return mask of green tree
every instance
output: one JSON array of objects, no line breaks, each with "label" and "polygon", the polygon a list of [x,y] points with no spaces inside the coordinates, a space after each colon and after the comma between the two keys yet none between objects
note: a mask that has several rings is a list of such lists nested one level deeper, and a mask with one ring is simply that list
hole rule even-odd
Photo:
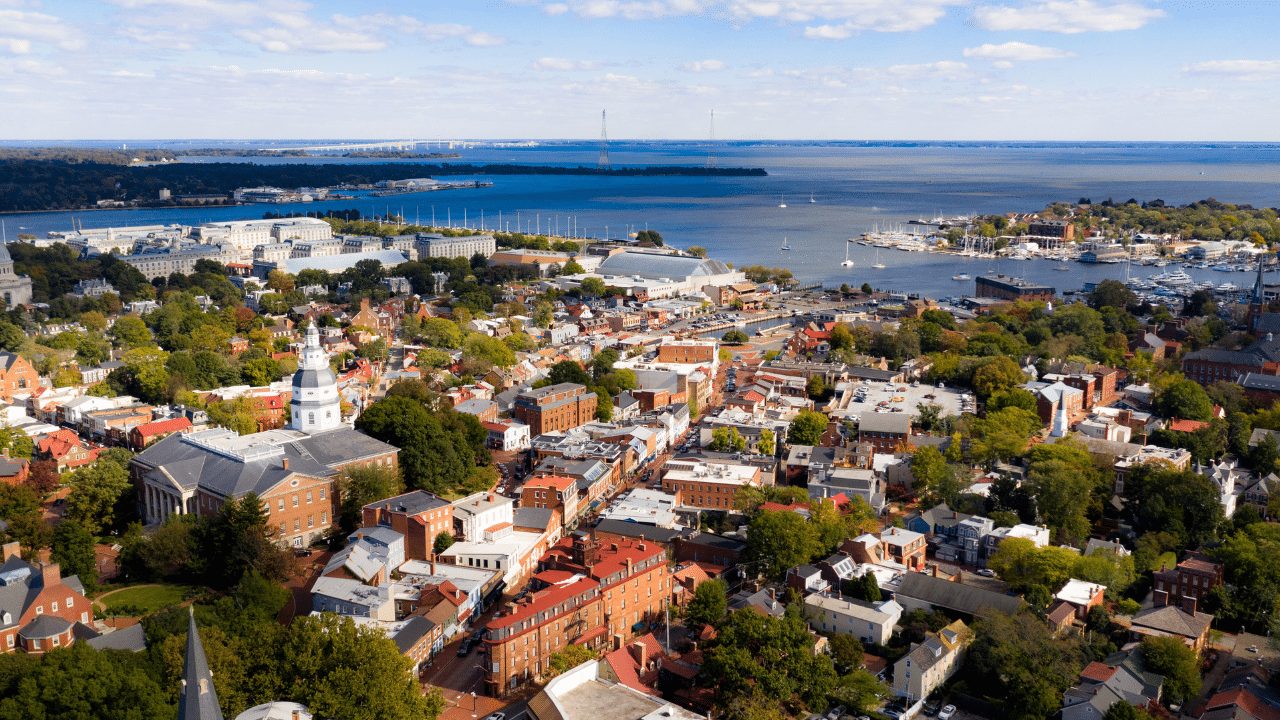
[{"label": "green tree", "polygon": [[819,444],[821,437],[827,426],[827,417],[819,412],[806,410],[799,413],[791,422],[788,432],[788,442],[793,445],[802,445],[815,446]]},{"label": "green tree", "polygon": [[1121,310],[1133,302],[1134,296],[1127,286],[1117,280],[1107,279],[1098,283],[1093,291],[1089,292],[1088,301],[1089,306],[1096,310],[1100,310],[1104,307],[1110,307]]},{"label": "green tree", "polygon": [[594,651],[584,645],[566,645],[564,649],[553,654],[549,659],[549,670],[546,677],[555,677],[596,657]]},{"label": "green tree", "polygon": [[453,545],[455,541],[451,533],[442,530],[435,538],[433,548],[434,546],[434,552],[438,554],[443,552]]},{"label": "green tree", "polygon": [[76,520],[66,519],[55,527],[53,533],[51,559],[59,564],[63,576],[77,575],[90,593],[97,583],[96,553],[94,548],[95,537]]},{"label": "green tree", "polygon": [[1204,389],[1198,384],[1188,379],[1178,378],[1157,389],[1155,404],[1157,411],[1164,417],[1186,419],[1207,422],[1213,418],[1212,410],[1213,404]]},{"label": "green tree", "polygon": [[761,511],[748,522],[748,535],[745,552],[749,559],[760,562],[770,575],[780,575],[790,568],[809,561],[821,548],[813,527],[800,515],[790,512]]},{"label": "green tree", "polygon": [[1047,525],[1065,537],[1077,541],[1089,537],[1089,524],[1086,515],[1093,483],[1089,475],[1083,473],[1080,466],[1057,460],[1048,460],[1032,463],[1029,473],[1029,480],[1033,488],[1038,508]]},{"label": "green tree", "polygon": [[764,455],[771,456],[775,454],[776,443],[774,435],[772,431],[768,429],[763,429],[757,442],[756,447],[757,452]]},{"label": "green tree", "polygon": [[1177,637],[1146,637],[1141,644],[1143,665],[1146,670],[1164,676],[1165,680],[1163,694],[1170,704],[1179,703],[1196,697],[1199,693],[1200,679],[1196,654]]},{"label": "green tree", "polygon": [[1128,702],[1124,700],[1120,700],[1115,702],[1111,705],[1103,716],[1103,720],[1149,720],[1150,716],[1146,711],[1136,708]]},{"label": "green tree", "polygon": [[76,718],[80,717],[153,718],[171,717],[175,712],[162,689],[141,663],[125,662],[117,653],[96,651],[87,644],[77,642],[69,647],[37,657],[23,658],[16,656],[7,665],[5,682],[7,691],[0,703],[0,716],[12,718]]},{"label": "green tree", "polygon": [[607,289],[605,283],[599,278],[593,277],[583,278],[580,287],[583,293],[591,297],[605,297],[607,293]]},{"label": "green tree", "polygon": [[868,295],[873,294],[873,290],[872,286],[868,283],[864,282],[860,288],[861,292]]},{"label": "green tree", "polygon": [[864,655],[863,646],[859,639],[850,634],[844,633],[837,633],[829,636],[829,647],[833,661],[838,672],[848,673],[860,668]]},{"label": "green tree", "polygon": [[910,464],[913,479],[912,491],[919,496],[935,493],[942,485],[944,481],[951,472],[946,460],[941,453],[935,446],[927,445],[916,450],[911,459]]},{"label": "green tree", "polygon": [[341,474],[336,491],[340,499],[340,525],[344,532],[352,532],[362,521],[362,508],[371,503],[401,494],[404,490],[404,484],[397,469],[389,466],[358,465],[346,468]]},{"label": "green tree", "polygon": [[1006,390],[996,392],[990,396],[987,402],[987,412],[994,412],[1009,407],[1016,407],[1033,414],[1037,412],[1037,401],[1033,394],[1019,387],[1013,387]]},{"label": "green tree", "polygon": [[1024,376],[1019,367],[1009,357],[999,356],[976,370],[973,377],[973,386],[976,392],[984,399],[1000,391],[1006,390],[1024,381]]},{"label": "green tree", "polygon": [[113,524],[119,506],[131,500],[132,488],[127,471],[118,463],[100,460],[95,463],[76,470],[70,477],[71,494],[67,497],[67,517],[77,522],[90,533],[97,535]]},{"label": "green tree", "polygon": [[442,318],[431,318],[422,323],[421,336],[432,346],[451,349],[460,347],[463,339],[462,333],[457,324]]},{"label": "green tree", "polygon": [[688,622],[695,624],[714,624],[724,617],[727,611],[727,585],[721,580],[707,580],[696,587],[694,595],[687,608],[686,615]]},{"label": "green tree", "polygon": [[719,426],[712,430],[712,440],[708,448],[716,452],[740,452],[746,449],[746,440],[739,435],[736,427]]},{"label": "green tree", "polygon": [[117,346],[133,348],[151,344],[153,340],[151,331],[141,319],[127,316],[116,320],[111,329],[110,333]]},{"label": "green tree", "polygon": [[576,275],[585,273],[584,268],[573,259],[566,262],[561,271],[563,275]]}]

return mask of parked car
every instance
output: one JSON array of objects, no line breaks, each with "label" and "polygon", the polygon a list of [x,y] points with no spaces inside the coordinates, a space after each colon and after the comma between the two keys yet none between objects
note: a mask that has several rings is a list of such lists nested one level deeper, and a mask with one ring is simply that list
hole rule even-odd
[{"label": "parked car", "polygon": [[467,639],[462,642],[457,652],[457,657],[464,657],[468,655],[471,648],[471,639]]},{"label": "parked car", "polygon": [[956,714],[957,708],[953,705],[947,705],[938,713],[938,720],[949,720]]},{"label": "parked car", "polygon": [[996,573],[992,570],[987,568],[983,568],[976,571],[976,575],[977,574],[984,577],[995,577]]},{"label": "parked car", "polygon": [[475,642],[479,641],[486,632],[488,628],[482,626],[474,630],[470,638],[471,642]]},{"label": "parked car", "polygon": [[902,717],[903,711],[891,706],[887,706],[881,710],[881,714],[893,720],[898,720]]},{"label": "parked car", "polygon": [[827,715],[827,720],[837,720],[845,711],[847,707],[840,705],[832,709]]}]

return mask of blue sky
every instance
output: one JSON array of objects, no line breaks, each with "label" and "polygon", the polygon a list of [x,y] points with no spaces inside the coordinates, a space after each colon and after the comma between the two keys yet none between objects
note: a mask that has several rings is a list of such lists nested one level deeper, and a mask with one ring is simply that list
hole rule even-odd
[{"label": "blue sky", "polygon": [[598,136],[600,111],[607,108],[612,139],[705,138],[713,108],[718,139],[1184,140],[1275,141],[1280,55],[1256,30],[1276,26],[1280,10],[1274,3],[1213,3],[1142,0],[665,0],[494,0],[414,2],[305,2],[301,0],[0,0],[0,101],[5,139],[78,138],[590,138]]}]

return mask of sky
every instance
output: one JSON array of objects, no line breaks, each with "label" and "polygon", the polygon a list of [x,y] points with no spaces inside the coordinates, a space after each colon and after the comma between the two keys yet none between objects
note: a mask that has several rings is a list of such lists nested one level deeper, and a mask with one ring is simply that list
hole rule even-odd
[{"label": "sky", "polygon": [[724,140],[853,140],[1276,141],[1280,103],[1280,54],[1265,32],[1280,22],[1280,3],[1131,0],[457,0],[309,2],[286,0],[0,0],[0,139],[217,138],[522,139],[599,138],[601,110],[608,110],[610,139],[707,139],[714,110],[715,137]]}]

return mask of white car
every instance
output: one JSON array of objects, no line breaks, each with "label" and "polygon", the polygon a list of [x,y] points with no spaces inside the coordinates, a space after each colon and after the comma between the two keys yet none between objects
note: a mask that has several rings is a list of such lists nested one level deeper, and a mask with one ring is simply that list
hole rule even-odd
[{"label": "white car", "polygon": [[957,708],[953,705],[946,705],[938,714],[938,720],[950,720],[955,715]]}]

